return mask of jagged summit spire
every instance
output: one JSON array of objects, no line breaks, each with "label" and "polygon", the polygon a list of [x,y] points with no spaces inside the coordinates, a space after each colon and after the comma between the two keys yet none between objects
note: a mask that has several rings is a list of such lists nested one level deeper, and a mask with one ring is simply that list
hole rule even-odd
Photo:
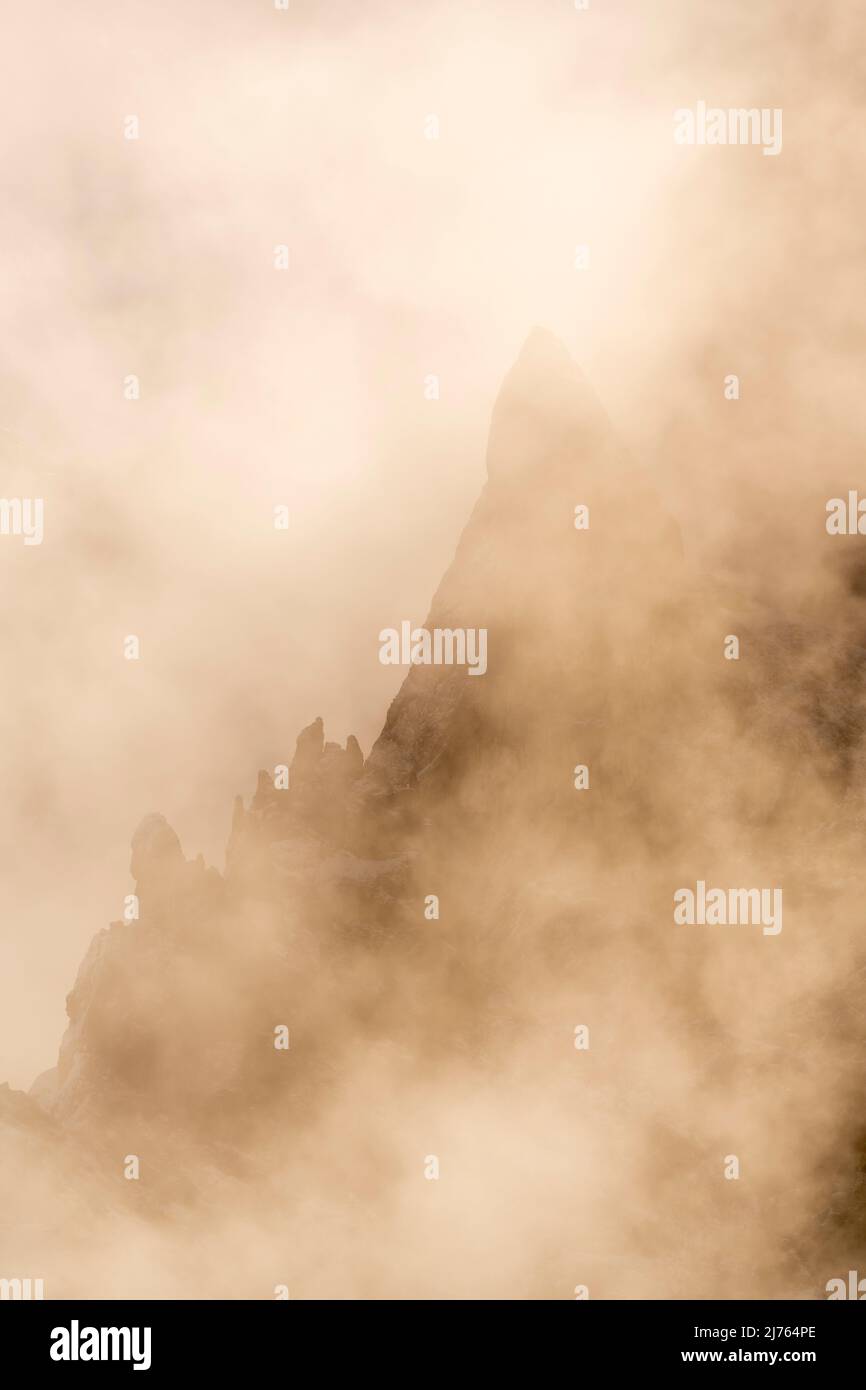
[{"label": "jagged summit spire", "polygon": [[619,449],[613,430],[599,400],[561,340],[547,328],[533,327],[505,378],[493,410],[487,453],[487,473],[492,483],[520,481],[541,469],[561,472],[563,464],[571,468],[579,455],[584,465],[606,464]]},{"label": "jagged summit spire", "polygon": [[143,817],[132,837],[130,871],[136,880],[145,880],[183,863],[184,859],[180,841],[176,833],[162,814],[154,812]]},{"label": "jagged summit spire", "polygon": [[534,326],[526,337],[518,355],[516,365],[525,369],[529,367],[541,367],[547,370],[558,368],[574,371],[573,359],[562,341],[550,330],[542,326]]}]

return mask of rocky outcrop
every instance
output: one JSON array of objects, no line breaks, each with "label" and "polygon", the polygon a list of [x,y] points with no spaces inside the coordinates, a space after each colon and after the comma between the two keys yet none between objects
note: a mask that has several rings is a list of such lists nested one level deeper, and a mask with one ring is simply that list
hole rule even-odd
[{"label": "rocky outcrop", "polygon": [[[68,999],[69,1020],[57,1068],[38,1079],[30,1099],[0,1095],[0,1125],[47,1157],[59,1135],[80,1145],[103,1182],[128,1150],[144,1156],[148,1186],[119,1196],[137,1216],[196,1211],[205,1227],[231,1210],[227,1246],[248,1245],[244,1214],[256,1202],[259,1240],[277,1230],[276,1267],[308,1229],[300,1280],[327,1260],[327,1297],[351,1261],[363,1290],[402,1287],[407,1250],[444,1250],[448,1297],[471,1230],[489,1288],[499,1288],[503,1228],[518,1214],[512,1279],[501,1274],[504,1296],[560,1296],[586,1274],[573,1263],[597,1239],[599,1293],[611,1296],[762,1296],[768,1287],[810,1296],[800,1265],[804,1205],[779,1201],[796,1163],[795,1193],[818,1193],[841,1152],[812,1057],[790,1041],[789,1006],[798,1005],[814,1040],[845,1022],[850,1057],[863,1048],[857,987],[844,1013],[827,956],[812,951],[807,929],[783,937],[789,956],[671,932],[671,891],[711,868],[735,883],[781,881],[802,922],[814,901],[817,863],[828,873],[819,912],[849,890],[858,916],[862,805],[829,803],[823,821],[811,817],[799,771],[778,754],[791,727],[821,768],[821,736],[847,748],[846,777],[865,765],[857,720],[859,596],[853,590],[840,627],[838,591],[809,614],[810,632],[830,625],[850,667],[842,710],[820,700],[824,726],[804,704],[818,700],[814,672],[773,646],[772,622],[730,589],[716,591],[686,575],[678,530],[559,343],[536,331],[507,377],[493,412],[484,488],[431,604],[425,628],[487,630],[487,671],[475,678],[459,665],[414,665],[407,671],[366,761],[356,740],[329,742],[321,717],[300,731],[290,768],[261,771],[249,803],[236,797],[224,874],[189,859],[163,816],[147,815],[133,838],[131,866],[140,913],[96,935]],[[747,1202],[717,1175],[733,1113],[752,1144]],[[419,1196],[421,1156],[450,1143],[444,1202]],[[722,637],[738,625],[756,656],[740,668],[722,658]],[[813,982],[816,964],[825,977],[807,1016],[795,981]],[[578,1056],[572,1042],[577,1024],[592,1028],[592,1050]],[[822,1123],[802,1131],[817,1095]],[[589,770],[588,789],[576,790],[575,767]],[[586,507],[590,525],[575,528],[575,508]]]},{"label": "rocky outcrop", "polygon": [[[160,814],[146,815],[133,836],[131,866],[140,908],[137,920],[113,923],[95,937],[68,1000],[69,1023],[55,1073],[41,1077],[36,1094],[51,1113],[77,1125],[122,1113],[207,1116],[230,1095],[254,1094],[266,1106],[271,1078],[265,1020],[303,1017],[311,972],[335,949],[365,952],[400,940],[412,955],[422,905],[433,884],[459,884],[458,901],[484,894],[511,826],[562,806],[565,838],[577,830],[570,787],[570,761],[600,759],[614,695],[598,677],[602,660],[610,672],[610,609],[628,599],[623,641],[633,644],[678,572],[677,532],[622,449],[599,403],[555,337],[537,329],[507,377],[494,409],[487,458],[487,481],[431,605],[425,627],[487,629],[490,668],[477,679],[457,664],[411,666],[367,761],[353,735],[343,747],[327,739],[321,717],[300,731],[287,779],[262,769],[249,805],[235,801],[225,875],[185,857],[177,835]],[[549,850],[525,843],[520,874],[544,880]],[[575,507],[589,507],[590,528],[575,531]],[[513,885],[514,900],[526,903],[526,887]],[[610,546],[611,515],[616,515],[617,544]]]}]

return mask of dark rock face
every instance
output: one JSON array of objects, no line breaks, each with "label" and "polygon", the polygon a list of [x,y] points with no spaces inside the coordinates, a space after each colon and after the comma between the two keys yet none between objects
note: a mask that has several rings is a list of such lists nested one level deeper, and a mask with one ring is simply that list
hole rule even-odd
[{"label": "dark rock face", "polygon": [[[692,1176],[721,1136],[692,1132],[695,1087],[724,1076],[732,1092],[770,1083],[758,1062],[748,1074],[730,1058],[771,1056],[771,1045],[707,1002],[708,957],[670,937],[670,891],[722,854],[736,882],[751,882],[749,853],[730,828],[745,824],[763,838],[764,859],[796,885],[794,858],[786,848],[801,814],[763,752],[773,726],[773,671],[742,679],[718,657],[735,599],[713,597],[686,573],[678,530],[643,474],[621,449],[603,410],[556,339],[536,330],[506,379],[493,413],[485,485],[431,605],[425,628],[488,630],[488,669],[481,678],[456,665],[410,666],[367,760],[352,735],[344,748],[328,740],[320,717],[300,732],[285,786],[262,770],[248,807],[236,797],[224,875],[186,858],[176,834],[161,815],[147,815],[133,837],[131,867],[140,904],[140,920],[113,923],[94,938],[68,1000],[69,1023],[55,1072],[39,1078],[31,1099],[0,1100],[18,1124],[47,1123],[113,1152],[132,1145],[160,1154],[151,1202],[198,1203],[200,1170],[251,1178],[276,1142],[331,1162],[326,1117],[334,1096],[359,1095],[351,1114],[378,1155],[374,1191],[388,1186],[387,1118],[376,1120],[381,1097],[367,1079],[383,1057],[404,1082],[406,1102],[432,1077],[450,1076],[453,1089],[498,1083],[507,1070],[530,1069],[526,1093],[551,1095],[538,1121],[541,1144],[562,1145],[560,1110],[572,1104],[574,1074],[550,1041],[590,1012],[606,1033],[604,1080],[580,1095],[614,1148],[620,1116],[642,1109],[624,1168],[602,1163],[598,1202],[610,1206],[612,1236],[677,1270],[671,1247],[690,1217],[718,1231],[731,1219],[723,1192],[708,1197]],[[634,1170],[658,1175],[659,1206],[630,1224],[621,1215]],[[743,1273],[722,1258],[703,1294],[744,1295]],[[673,1079],[654,1092],[633,1037],[656,1047]],[[738,724],[745,690],[764,720],[759,749]],[[748,967],[747,989],[770,989],[766,956]],[[342,1179],[352,1203],[370,1199],[363,1175]],[[291,1067],[273,1044],[279,1026],[291,1029]],[[541,1290],[560,1255],[538,1254]],[[592,791],[576,792],[572,770],[588,766]],[[578,505],[589,507],[589,529],[574,528]],[[771,1177],[787,1162],[781,1150],[766,1160]],[[757,1261],[749,1277],[761,1286],[767,1270]],[[579,1244],[586,1213],[568,1228]],[[442,916],[424,917],[432,895]]]},{"label": "dark rock face", "polygon": [[[642,572],[670,542],[672,525],[622,452],[602,409],[556,339],[537,329],[506,379],[494,410],[488,452],[488,480],[431,605],[426,628],[487,628],[490,668],[478,679],[458,665],[411,666],[366,763],[354,736],[342,747],[326,740],[321,717],[300,732],[286,787],[262,770],[248,808],[236,799],[225,877],[185,858],[177,836],[161,815],[146,815],[133,837],[131,867],[140,903],[140,921],[114,924],[95,938],[67,1003],[70,1020],[56,1075],[39,1087],[45,1102],[71,1122],[98,1109],[164,1113],[193,1104],[196,1114],[231,1089],[262,1091],[261,1024],[271,998],[275,1018],[298,1009],[296,981],[337,942],[353,952],[400,939],[418,919],[422,881],[439,881],[444,863],[465,891],[501,852],[500,831],[514,813],[513,781],[523,778],[518,819],[570,797],[570,747],[578,713],[584,761],[596,742],[607,698],[595,672],[601,640],[593,607],[600,593],[624,595],[645,614],[660,597]],[[218,1066],[195,1041],[204,977],[220,1035]],[[612,553],[595,539],[616,507],[622,507],[621,541]],[[637,536],[625,502],[635,485],[640,488],[640,559],[628,549]],[[251,976],[254,1002],[245,1009],[238,1001],[237,980]],[[575,533],[575,506],[590,506],[590,530]],[[472,845],[464,864],[462,840]]]},{"label": "dark rock face", "polygon": [[[133,837],[131,867],[140,903],[140,921],[113,924],[94,939],[68,1001],[69,1023],[55,1076],[40,1081],[42,1102],[68,1125],[112,1127],[124,1115],[208,1134],[231,1123],[232,1106],[254,1098],[264,1125],[269,1108],[286,1104],[286,1069],[274,1068],[269,1030],[289,1015],[297,1032],[309,1021],[303,1086],[313,1095],[341,1063],[342,1033],[318,1026],[329,969],[364,980],[361,995],[370,990],[369,972],[425,968],[431,1001],[402,1017],[395,1000],[355,999],[374,1031],[416,1048],[451,989],[447,964],[417,931],[427,893],[449,884],[452,920],[481,943],[495,930],[488,907],[477,917],[464,904],[490,897],[538,912],[525,883],[548,875],[587,835],[574,810],[570,763],[603,760],[604,730],[616,697],[598,676],[602,663],[610,667],[610,605],[621,614],[628,644],[676,586],[680,564],[672,524],[621,449],[599,404],[556,339],[537,329],[506,379],[492,415],[486,484],[431,605],[426,628],[486,628],[490,668],[476,679],[458,664],[411,666],[366,763],[354,736],[342,747],[326,740],[321,717],[300,732],[286,787],[262,770],[248,808],[237,797],[224,877],[185,857],[177,836],[161,815],[146,815]],[[469,965],[455,1005],[454,1047],[465,1046],[465,987],[474,995],[473,968],[488,982],[472,1006],[471,1032],[496,1005],[496,980],[510,970],[508,915],[493,959]],[[563,814],[551,842],[524,832],[536,816],[549,825],[552,811]],[[576,505],[590,507],[590,529],[575,532]],[[617,544],[601,543],[616,512]]]}]

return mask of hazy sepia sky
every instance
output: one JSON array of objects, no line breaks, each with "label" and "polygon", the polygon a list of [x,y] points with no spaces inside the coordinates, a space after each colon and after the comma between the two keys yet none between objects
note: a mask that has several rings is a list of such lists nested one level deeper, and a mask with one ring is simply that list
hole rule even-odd
[{"label": "hazy sepia sky", "polygon": [[[379,628],[421,619],[483,479],[488,415],[499,383],[532,325],[542,323],[562,336],[632,448],[655,467],[660,487],[696,553],[730,532],[714,504],[719,491],[748,513],[755,490],[805,480],[847,488],[863,436],[862,322],[856,315],[862,216],[864,20],[850,4],[594,0],[586,13],[565,0],[404,3],[292,0],[286,14],[265,0],[3,5],[0,452],[4,495],[45,497],[44,545],[1,537],[3,674],[0,1077],[22,1087],[53,1062],[77,965],[94,931],[122,914],[131,833],[146,811],[162,810],[191,854],[221,864],[234,792],[252,793],[257,769],[290,760],[299,728],[321,714],[331,739],[355,733],[367,753],[402,674],[377,662]],[[672,110],[698,102],[784,108],[783,153],[773,160],[754,148],[685,150],[672,143]],[[732,439],[719,384],[728,370],[743,375],[742,436]],[[125,634],[141,636],[141,662],[123,661]],[[289,533],[273,530],[273,506],[290,507]],[[290,246],[289,272],[272,269],[276,243]],[[590,245],[590,270],[574,271],[575,244]],[[140,375],[141,400],[123,399],[126,374]],[[441,400],[424,400],[426,374],[440,376]],[[122,138],[127,115],[139,116],[140,140]],[[428,114],[442,124],[438,141],[423,138]]]}]

